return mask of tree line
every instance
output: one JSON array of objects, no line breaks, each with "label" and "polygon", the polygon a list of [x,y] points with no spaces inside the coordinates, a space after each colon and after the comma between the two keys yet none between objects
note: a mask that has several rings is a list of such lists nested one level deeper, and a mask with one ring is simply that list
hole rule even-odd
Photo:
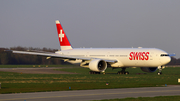
[{"label": "tree line", "polygon": [[[40,52],[38,51],[47,52],[54,52],[59,50],[55,49],[45,48],[40,49],[42,48],[25,47],[17,46],[18,47],[4,48],[0,48],[0,65],[22,65],[20,64],[25,65],[48,65],[52,64],[56,65],[57,63],[57,65],[62,64],[67,64],[64,61],[58,58],[54,58],[46,59],[46,57],[42,56],[31,55],[19,54],[14,54],[10,51],[3,51],[6,50],[10,50],[27,51],[36,51]],[[180,65],[180,58],[171,57],[171,62],[167,64],[169,65]]]},{"label": "tree line", "polygon": [[59,65],[60,64],[64,64],[63,60],[57,59],[59,58],[54,58],[46,59],[46,57],[42,56],[31,55],[19,54],[15,54],[10,51],[3,51],[6,50],[11,50],[26,51],[36,51],[40,52],[38,51],[45,52],[54,52],[58,50],[56,49],[44,48],[40,49],[42,48],[38,48],[28,47],[30,48],[18,46],[17,47],[5,48],[0,48],[0,64],[3,65],[46,65],[55,64]]}]

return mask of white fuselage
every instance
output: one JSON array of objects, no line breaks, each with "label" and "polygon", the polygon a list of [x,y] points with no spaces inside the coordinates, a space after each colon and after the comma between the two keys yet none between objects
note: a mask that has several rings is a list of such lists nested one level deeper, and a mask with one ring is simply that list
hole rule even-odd
[{"label": "white fuselage", "polygon": [[[149,67],[156,67],[164,65],[170,62],[171,58],[166,54],[168,53],[164,51],[159,49],[153,48],[76,48],[74,49],[59,51],[56,52],[57,54],[73,56],[82,57],[88,57],[104,59],[115,59],[118,61],[115,63],[109,64],[113,67]],[[75,60],[77,61],[70,61],[68,62],[75,63],[80,63],[83,61],[79,60]]]}]

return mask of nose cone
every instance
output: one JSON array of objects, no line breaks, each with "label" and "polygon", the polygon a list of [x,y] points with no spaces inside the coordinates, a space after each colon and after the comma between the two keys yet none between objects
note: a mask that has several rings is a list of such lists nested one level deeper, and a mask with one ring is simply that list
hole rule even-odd
[{"label": "nose cone", "polygon": [[167,56],[168,57],[164,57],[162,62],[164,63],[162,64],[166,64],[170,62],[171,61],[171,57]]}]

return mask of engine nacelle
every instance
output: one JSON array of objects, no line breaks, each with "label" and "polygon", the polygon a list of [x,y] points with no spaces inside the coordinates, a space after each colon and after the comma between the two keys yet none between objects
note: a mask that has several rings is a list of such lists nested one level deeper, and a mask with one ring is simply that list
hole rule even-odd
[{"label": "engine nacelle", "polygon": [[157,69],[157,67],[141,67],[141,70],[145,72],[155,72]]},{"label": "engine nacelle", "polygon": [[107,67],[107,63],[103,60],[99,59],[95,59],[91,61],[90,61],[89,65],[89,69],[93,71],[100,72],[104,71],[104,69],[105,71]]}]

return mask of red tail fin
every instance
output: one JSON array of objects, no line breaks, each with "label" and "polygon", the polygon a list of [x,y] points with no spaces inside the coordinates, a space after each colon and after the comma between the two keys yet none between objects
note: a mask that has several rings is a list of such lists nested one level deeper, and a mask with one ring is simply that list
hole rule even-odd
[{"label": "red tail fin", "polygon": [[59,38],[60,46],[61,50],[65,50],[72,49],[71,45],[62,27],[59,21],[60,20],[56,20],[56,24],[58,36]]}]

